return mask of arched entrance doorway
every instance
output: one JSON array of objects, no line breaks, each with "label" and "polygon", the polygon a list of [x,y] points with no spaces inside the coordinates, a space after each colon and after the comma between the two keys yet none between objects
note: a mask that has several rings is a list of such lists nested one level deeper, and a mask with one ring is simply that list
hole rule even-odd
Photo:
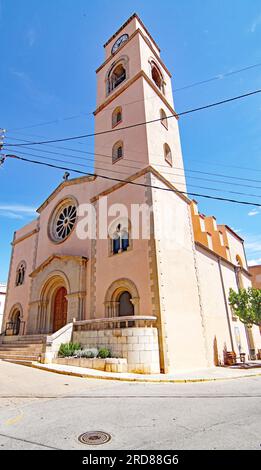
[{"label": "arched entrance doorway", "polygon": [[60,287],[56,292],[54,295],[53,304],[53,332],[55,332],[64,326],[67,322],[67,318],[68,302],[66,298],[67,292],[66,288],[64,287]]},{"label": "arched entrance doorway", "polygon": [[134,315],[134,306],[132,302],[131,301],[131,294],[127,291],[125,291],[121,293],[118,300],[119,304],[119,316],[127,316]]},{"label": "arched entrance doorway", "polygon": [[21,322],[21,315],[20,310],[16,310],[13,314],[12,317],[12,321],[13,335],[19,335]]}]

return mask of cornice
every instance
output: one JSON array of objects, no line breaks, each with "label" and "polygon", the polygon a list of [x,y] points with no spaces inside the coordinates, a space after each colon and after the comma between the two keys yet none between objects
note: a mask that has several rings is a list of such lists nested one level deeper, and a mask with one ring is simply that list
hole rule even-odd
[{"label": "cornice", "polygon": [[159,51],[160,53],[160,49],[156,42],[151,35],[146,27],[142,21],[136,13],[134,13],[134,14],[130,16],[128,20],[109,38],[106,42],[103,47],[105,48],[114,38],[116,38],[119,33],[135,18],[137,19],[150,39],[152,41]]},{"label": "cornice", "polygon": [[75,255],[64,255],[54,254],[50,256],[42,263],[28,276],[33,277],[34,277],[40,272],[44,270],[46,266],[47,266],[55,259],[62,260],[60,261],[65,261],[72,260],[77,262],[78,263],[83,263],[85,264],[88,260],[88,258],[83,256]]},{"label": "cornice", "polygon": [[143,70],[139,71],[135,76],[128,80],[127,81],[124,85],[120,87],[120,89],[115,92],[111,95],[93,112],[94,116],[95,116],[105,108],[115,99],[121,94],[129,87],[140,78],[144,78],[148,84],[152,87],[155,92],[159,97],[165,105],[176,118],[177,119],[179,118],[177,113],[176,112],[169,103],[165,97],[156,86]]},{"label": "cornice", "polygon": [[56,188],[50,195],[41,205],[37,210],[38,213],[41,213],[45,208],[56,196],[62,189],[66,187],[71,185],[80,184],[86,182],[91,182],[95,180],[97,176],[81,176],[83,177],[76,178],[69,180],[67,180],[59,184]]},{"label": "cornice", "polygon": [[14,246],[19,243],[30,237],[38,232],[39,232],[39,227],[38,227],[24,235],[17,239],[13,239],[15,240],[10,244],[13,246]]},{"label": "cornice", "polygon": [[138,34],[143,38],[147,45],[155,56],[157,60],[171,79],[172,75],[160,57],[157,52],[147,40],[146,36],[142,32],[139,28],[133,32],[129,37],[128,40],[123,43],[117,50],[114,54],[112,54],[97,68],[96,73],[97,73],[106,65],[119,54],[128,43]]},{"label": "cornice", "polygon": [[[196,245],[203,249],[218,259],[222,260],[223,262],[227,264],[234,269],[238,266],[234,264],[230,261],[225,258],[214,251],[207,247],[203,244],[197,241],[195,241],[195,245]],[[248,277],[251,278],[252,276],[249,271],[242,267],[241,269],[244,274]]]},{"label": "cornice", "polygon": [[[174,193],[184,201],[189,204],[191,202],[189,198],[188,198],[183,194],[171,183],[154,168],[154,167],[150,165],[137,172],[124,180],[103,191],[92,198],[90,199],[91,203],[97,202],[96,201],[101,197],[107,196],[107,195],[119,189],[127,184],[148,173],[151,173],[163,183],[170,189],[172,189]],[[143,187],[148,187],[147,185]]]}]

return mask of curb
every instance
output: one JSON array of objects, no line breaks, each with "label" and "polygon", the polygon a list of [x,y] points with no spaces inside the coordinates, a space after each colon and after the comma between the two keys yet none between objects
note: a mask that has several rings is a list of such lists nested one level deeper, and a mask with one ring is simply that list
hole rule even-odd
[{"label": "curb", "polygon": [[33,368],[63,375],[92,379],[113,380],[128,382],[132,382],[165,383],[194,383],[231,380],[257,377],[261,377],[261,373],[259,374],[252,374],[240,376],[230,377],[204,378],[186,379],[156,379],[132,377],[127,378],[121,377],[116,376],[116,377],[111,376],[97,375],[88,374],[84,373],[53,369],[47,366],[40,366],[35,363],[25,363],[25,361],[22,365],[28,366]]}]

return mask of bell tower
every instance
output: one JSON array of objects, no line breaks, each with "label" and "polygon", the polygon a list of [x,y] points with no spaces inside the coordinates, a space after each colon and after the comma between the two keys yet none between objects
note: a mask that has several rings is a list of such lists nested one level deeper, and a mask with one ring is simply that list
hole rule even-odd
[{"label": "bell tower", "polygon": [[[138,16],[134,13],[105,44],[105,62],[97,69],[97,107],[95,111],[95,173],[115,180],[99,178],[95,179],[93,203],[108,195],[108,205],[121,202],[128,210],[128,217],[132,212],[133,205],[143,205],[150,208],[150,220],[145,221],[150,230],[150,237],[136,236],[136,221],[131,220],[126,225],[131,242],[126,251],[105,257],[108,250],[108,239],[98,240],[92,252],[97,254],[97,262],[91,278],[97,280],[92,312],[102,311],[104,299],[102,292],[110,275],[122,279],[130,279],[137,287],[136,306],[141,314],[155,315],[158,332],[161,370],[167,372],[182,367],[184,363],[191,365],[194,359],[197,366],[206,367],[206,360],[199,293],[195,264],[195,252],[189,199],[178,191],[186,192],[186,188],[177,117],[174,108],[170,73],[160,56],[160,49]],[[191,344],[196,351],[195,358],[191,357]],[[125,180],[141,185],[125,184]],[[101,223],[97,214],[97,226]],[[116,180],[123,180],[122,185]]]},{"label": "bell tower", "polygon": [[[153,167],[180,191],[186,191],[186,185],[184,173],[178,126],[178,119],[174,109],[171,80],[171,74],[160,57],[160,49],[138,16],[134,13],[105,44],[105,61],[97,70],[97,106],[95,112],[95,130],[97,134],[95,140],[95,172],[115,178],[124,179],[128,178],[149,166]],[[99,179],[98,187],[102,190],[117,183],[113,181]],[[155,122],[148,122],[156,119],[160,119]]]}]

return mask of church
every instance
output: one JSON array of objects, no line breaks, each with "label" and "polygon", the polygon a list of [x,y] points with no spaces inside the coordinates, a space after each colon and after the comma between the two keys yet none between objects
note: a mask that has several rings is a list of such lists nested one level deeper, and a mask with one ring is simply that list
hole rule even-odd
[{"label": "church", "polygon": [[[78,341],[85,347],[108,347],[115,356],[126,358],[129,372],[168,373],[179,370],[210,367],[223,364],[225,352],[245,353],[247,358],[253,358],[261,346],[261,337],[258,327],[246,328],[233,314],[228,302],[229,288],[251,287],[251,278],[244,249],[244,242],[227,224],[219,224],[215,217],[201,214],[197,202],[188,197],[179,135],[178,118],[174,106],[170,71],[161,59],[159,47],[139,17],[135,13],[104,43],[105,59],[97,70],[97,105],[95,111],[95,151],[94,174],[73,178],[67,174],[62,181],[38,208],[35,220],[14,233],[4,316],[0,341],[0,358],[32,356],[44,362],[53,361],[62,342]],[[91,212],[91,222],[87,212]]]}]

